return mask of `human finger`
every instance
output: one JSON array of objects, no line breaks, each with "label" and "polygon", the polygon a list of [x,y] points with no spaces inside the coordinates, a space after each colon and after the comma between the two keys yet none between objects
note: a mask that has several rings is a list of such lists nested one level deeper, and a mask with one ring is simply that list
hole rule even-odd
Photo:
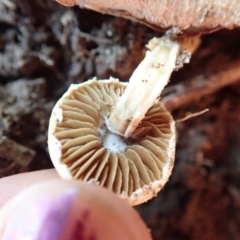
[{"label": "human finger", "polygon": [[41,182],[48,180],[59,179],[59,175],[57,173],[55,169],[47,169],[49,170],[44,170],[26,173],[23,173],[7,177],[1,178],[0,181],[0,208],[15,195],[24,190],[25,188],[30,186],[36,183]]},{"label": "human finger", "polygon": [[128,205],[116,195],[109,191],[99,186],[78,181],[62,180],[55,180],[37,184],[28,188],[13,198],[4,206],[0,212],[0,239],[5,240],[16,239],[20,240],[24,239],[55,240],[101,239],[108,240],[112,239],[119,240],[125,239],[134,240],[151,240],[150,233],[136,211]]}]

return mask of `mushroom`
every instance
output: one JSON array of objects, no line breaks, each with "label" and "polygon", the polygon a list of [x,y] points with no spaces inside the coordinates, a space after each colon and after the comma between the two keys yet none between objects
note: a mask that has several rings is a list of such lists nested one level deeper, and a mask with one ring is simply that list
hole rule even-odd
[{"label": "mushroom", "polygon": [[114,105],[124,92],[126,84],[112,78],[108,80],[97,80],[96,78],[82,84],[72,85],[59,101],[54,108],[50,122],[48,143],[50,155],[54,165],[60,176],[65,179],[77,179],[98,184],[118,194],[130,204],[135,205],[146,201],[153,197],[164,185],[168,179],[172,169],[173,165],[175,149],[175,131],[174,122],[171,116],[160,102],[157,102],[150,108],[145,117],[130,138],[124,138],[108,130],[106,122],[111,111]]},{"label": "mushroom", "polygon": [[136,205],[151,199],[166,183],[171,173],[174,161],[176,136],[175,131],[175,122],[169,113],[157,98],[167,83],[172,72],[177,66],[179,59],[184,59],[181,54],[186,52],[182,50],[189,44],[180,43],[165,36],[161,38],[154,38],[147,44],[148,50],[146,56],[137,68],[128,83],[122,83],[117,79],[101,80],[93,79],[80,84],[72,85],[57,103],[54,108],[50,120],[48,138],[49,153],[55,167],[61,177],[65,179],[76,179],[101,185],[117,194],[131,205]]},{"label": "mushroom", "polygon": [[104,1],[100,0],[55,0],[58,2],[66,6],[71,6],[76,5],[104,13],[127,18],[140,22],[156,30],[169,29],[167,28],[176,27],[185,32],[190,33],[209,32],[221,28],[232,28],[240,25],[240,0],[200,0],[202,1],[184,0],[173,1],[167,0],[136,0],[132,1],[126,0],[108,0]]}]

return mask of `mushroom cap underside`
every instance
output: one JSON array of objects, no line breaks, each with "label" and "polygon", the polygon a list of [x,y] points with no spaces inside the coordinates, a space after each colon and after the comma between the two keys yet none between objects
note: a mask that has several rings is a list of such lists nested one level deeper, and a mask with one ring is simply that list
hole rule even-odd
[{"label": "mushroom cap underside", "polygon": [[131,137],[127,139],[110,132],[105,124],[114,105],[124,92],[127,84],[120,82],[116,79],[112,78],[108,80],[100,80],[94,79],[78,85],[71,85],[68,90],[57,103],[54,108],[51,115],[48,136],[48,144],[50,156],[55,167],[60,176],[65,179],[76,179],[100,185],[116,193],[131,205],[136,205],[151,199],[164,185],[168,180],[171,173],[174,161],[175,149],[175,123],[170,114],[158,100],[150,109]]}]

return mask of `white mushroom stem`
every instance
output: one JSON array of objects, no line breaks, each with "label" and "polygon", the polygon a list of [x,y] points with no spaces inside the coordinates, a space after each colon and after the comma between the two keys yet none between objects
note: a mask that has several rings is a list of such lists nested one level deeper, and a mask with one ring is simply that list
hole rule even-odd
[{"label": "white mushroom stem", "polygon": [[106,123],[109,130],[127,138],[130,137],[133,132],[144,117],[149,108],[153,105],[155,101],[160,95],[162,91],[168,82],[171,74],[175,67],[181,48],[178,42],[171,40],[166,37],[156,38],[151,39],[146,47],[150,50],[146,52],[146,56],[133,73],[125,91],[113,109]]}]

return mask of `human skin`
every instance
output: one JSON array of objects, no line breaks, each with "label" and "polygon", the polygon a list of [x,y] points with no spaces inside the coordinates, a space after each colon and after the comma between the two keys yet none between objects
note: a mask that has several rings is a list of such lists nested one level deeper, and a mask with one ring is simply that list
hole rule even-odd
[{"label": "human skin", "polygon": [[[61,180],[54,169],[22,174],[17,175],[0,179],[0,240],[26,239],[31,240],[67,240],[114,239],[149,240],[151,239],[149,231],[139,216],[133,209],[117,196],[109,191],[98,186],[80,182],[81,181]],[[107,227],[111,225],[111,228]]]}]

